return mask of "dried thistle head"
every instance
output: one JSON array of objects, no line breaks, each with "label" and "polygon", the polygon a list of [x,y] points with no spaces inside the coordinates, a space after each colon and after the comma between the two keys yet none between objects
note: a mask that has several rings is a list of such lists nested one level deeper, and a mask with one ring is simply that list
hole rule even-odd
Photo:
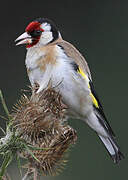
[{"label": "dried thistle head", "polygon": [[[38,147],[43,148],[41,149],[45,148],[47,149],[41,150],[33,150],[32,152],[34,155],[39,161],[37,161],[29,154],[23,154],[29,159],[30,163],[29,166],[34,167],[35,167],[41,172],[43,172],[43,175],[55,175],[59,173],[60,172],[67,161],[67,156],[66,158],[68,148],[71,144],[75,143],[76,139],[76,133],[72,128],[68,127],[63,127],[64,132],[61,133],[63,134],[57,134],[52,138],[54,139],[49,139],[49,141],[47,143],[47,148],[44,142],[38,144]],[[37,147],[37,144],[36,145]]]},{"label": "dried thistle head", "polygon": [[30,98],[25,95],[22,96],[21,99],[15,107],[15,109],[12,115],[13,117],[13,126],[16,131],[26,143],[31,145],[35,147],[35,149],[32,149],[33,157],[28,151],[22,151],[22,155],[29,160],[29,167],[36,168],[40,171],[45,175],[50,174],[52,175],[57,173],[63,165],[65,161],[65,154],[72,143],[73,145],[77,138],[75,130],[68,125],[66,120],[68,119],[66,115],[67,111],[67,107],[62,101],[60,94],[56,92],[53,88],[48,88],[48,89],[41,92],[42,93],[37,94],[35,90],[32,90],[32,94]]}]

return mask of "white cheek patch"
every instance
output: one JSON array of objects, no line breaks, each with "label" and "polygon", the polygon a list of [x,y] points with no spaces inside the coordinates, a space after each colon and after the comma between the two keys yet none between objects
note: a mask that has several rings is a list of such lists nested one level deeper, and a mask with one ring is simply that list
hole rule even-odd
[{"label": "white cheek patch", "polygon": [[41,26],[41,28],[45,31],[50,31],[51,29],[51,28],[50,24],[46,23],[43,23]]},{"label": "white cheek patch", "polygon": [[40,39],[39,43],[42,45],[45,45],[49,43],[49,42],[53,40],[52,32],[48,31],[44,31],[41,36]]}]

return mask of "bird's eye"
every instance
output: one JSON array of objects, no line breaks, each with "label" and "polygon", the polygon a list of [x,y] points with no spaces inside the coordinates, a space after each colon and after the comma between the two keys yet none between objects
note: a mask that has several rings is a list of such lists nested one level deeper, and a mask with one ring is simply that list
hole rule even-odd
[{"label": "bird's eye", "polygon": [[38,30],[32,30],[34,31],[30,32],[30,34],[32,37],[36,37],[41,35],[42,31]]},{"label": "bird's eye", "polygon": [[36,33],[41,33],[41,31],[39,30],[37,30]]}]

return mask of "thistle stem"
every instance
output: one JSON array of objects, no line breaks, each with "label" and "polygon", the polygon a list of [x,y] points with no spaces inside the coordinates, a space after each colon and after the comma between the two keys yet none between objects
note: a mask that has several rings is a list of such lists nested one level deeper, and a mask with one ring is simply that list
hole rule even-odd
[{"label": "thistle stem", "polygon": [[5,157],[3,162],[2,165],[0,173],[0,180],[2,180],[3,175],[4,175],[6,170],[12,159],[12,156],[8,153]]},{"label": "thistle stem", "polygon": [[10,115],[6,104],[1,90],[0,91],[0,96],[1,102],[3,106],[5,112],[9,120],[10,120]]}]

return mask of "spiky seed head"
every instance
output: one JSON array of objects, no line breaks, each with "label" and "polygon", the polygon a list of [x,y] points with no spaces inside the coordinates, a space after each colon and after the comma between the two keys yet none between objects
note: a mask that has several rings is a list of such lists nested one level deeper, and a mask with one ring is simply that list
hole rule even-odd
[{"label": "spiky seed head", "polygon": [[52,175],[57,173],[61,168],[65,162],[65,154],[71,145],[75,143],[77,138],[76,131],[67,124],[67,106],[62,102],[62,98],[59,93],[52,88],[48,88],[48,89],[41,92],[42,93],[37,94],[35,90],[36,89],[32,90],[32,94],[30,98],[25,95],[23,95],[18,103],[15,107],[15,109],[12,115],[13,117],[13,124],[16,131],[26,143],[31,145],[36,148],[32,150],[33,156],[28,152],[24,150],[21,154],[28,159],[31,167],[36,168],[40,171],[45,175],[50,174]]}]

